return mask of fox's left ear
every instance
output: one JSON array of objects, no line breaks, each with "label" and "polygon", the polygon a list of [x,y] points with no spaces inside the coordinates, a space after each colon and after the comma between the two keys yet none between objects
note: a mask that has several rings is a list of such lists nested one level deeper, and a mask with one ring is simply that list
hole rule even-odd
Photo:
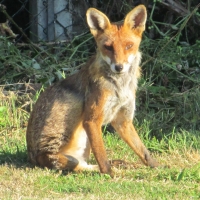
[{"label": "fox's left ear", "polygon": [[145,25],[147,17],[147,14],[145,6],[141,5],[138,6],[133,9],[133,10],[128,13],[125,19],[124,24],[126,26],[132,30],[134,30],[137,34],[141,35],[145,29]]}]

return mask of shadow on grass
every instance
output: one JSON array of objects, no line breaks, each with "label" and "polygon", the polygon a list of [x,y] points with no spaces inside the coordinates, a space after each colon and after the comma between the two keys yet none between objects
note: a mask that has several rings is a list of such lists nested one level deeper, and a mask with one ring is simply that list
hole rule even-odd
[{"label": "shadow on grass", "polygon": [[27,153],[28,152],[24,151],[16,150],[18,151],[11,153],[13,152],[1,151],[0,152],[0,165],[11,165],[16,167],[17,168],[33,167],[28,161]]},{"label": "shadow on grass", "polygon": [[[23,169],[28,168],[34,168],[37,166],[35,166],[28,161],[28,158],[26,150],[24,151],[22,151],[18,150],[18,151],[14,153],[2,151],[0,151],[0,166],[7,165],[5,166],[11,167]],[[60,174],[60,176],[65,176],[69,174],[76,174],[80,172],[75,172],[67,170],[62,170],[62,172],[59,170],[52,169],[52,172],[55,172]],[[98,172],[87,172],[86,170],[85,174],[96,175],[101,174]],[[37,167],[40,168],[38,165]]]}]

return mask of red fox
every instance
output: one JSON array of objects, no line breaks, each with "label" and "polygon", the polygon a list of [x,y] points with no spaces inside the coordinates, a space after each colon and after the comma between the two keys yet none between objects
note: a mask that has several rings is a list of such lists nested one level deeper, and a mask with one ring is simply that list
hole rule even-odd
[{"label": "red fox", "polygon": [[[155,167],[159,165],[152,157],[140,139],[132,123],[135,109],[135,102],[138,78],[140,77],[140,70],[139,66],[141,58],[141,54],[139,50],[142,34],[145,29],[145,25],[147,16],[145,6],[139,5],[129,12],[125,18],[124,23],[118,24],[111,23],[105,14],[93,8],[89,8],[86,13],[87,21],[91,32],[95,39],[97,46],[97,52],[78,72],[55,84],[46,89],[40,96],[34,107],[29,120],[26,134],[28,157],[33,164],[53,169],[80,171],[83,170],[94,170],[114,176],[110,163],[107,158],[106,151],[102,137],[101,126],[110,123],[123,140],[125,141],[147,166]],[[91,165],[86,163],[92,150],[98,165]]]}]

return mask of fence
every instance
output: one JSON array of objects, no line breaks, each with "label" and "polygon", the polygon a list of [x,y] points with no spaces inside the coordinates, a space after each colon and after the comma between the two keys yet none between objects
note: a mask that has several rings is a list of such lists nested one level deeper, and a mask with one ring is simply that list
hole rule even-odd
[{"label": "fence", "polygon": [[[14,26],[12,22],[10,22],[10,27],[14,33],[18,34],[17,40],[23,40],[23,36],[20,32],[20,28],[33,42],[44,41],[71,40],[75,35],[81,34],[86,31],[85,18],[85,11],[90,5],[86,0],[81,1],[71,0],[13,0],[0,0],[0,4],[6,7],[6,11],[13,21],[18,26]],[[4,14],[0,13],[0,23],[6,23],[6,19]]]},{"label": "fence", "polygon": [[[87,27],[85,21],[85,16],[86,10],[90,7],[94,7],[100,9],[108,15],[110,19],[114,21],[121,20],[124,16],[130,9],[138,4],[146,2],[143,0],[124,0],[120,1],[116,0],[0,0],[0,4],[6,7],[6,11],[10,17],[8,24],[10,28],[14,33],[18,35],[15,41],[18,42],[25,41],[22,32],[29,38],[34,42],[44,41],[70,40],[76,35],[81,34],[87,30]],[[5,15],[0,12],[0,27],[2,23],[6,23],[6,19]]]},{"label": "fence", "polygon": [[84,14],[83,9],[81,4],[76,4],[76,0],[74,4],[72,0],[59,0],[55,1],[53,0],[39,1],[35,2],[35,0],[30,0],[31,24],[30,28],[31,30],[31,39],[35,41],[40,40],[50,41],[63,40],[69,40],[73,38],[73,36],[80,34],[85,30]]},{"label": "fence", "polygon": [[[76,35],[81,34],[87,30],[87,27],[85,23],[85,13],[88,7],[95,7],[106,13],[112,21],[121,20],[128,11],[133,7],[139,4],[145,4],[149,12],[149,26],[156,27],[156,31],[152,28],[148,30],[150,38],[157,38],[157,35],[153,33],[158,31],[158,35],[163,36],[162,32],[169,28],[172,29],[175,28],[169,25],[176,22],[177,16],[184,18],[191,14],[192,18],[190,21],[190,27],[193,26],[191,30],[200,25],[198,12],[193,12],[192,10],[196,11],[199,6],[199,0],[194,0],[190,2],[184,3],[184,1],[159,1],[137,0],[120,0],[122,1],[114,0],[0,0],[0,4],[6,7],[6,11],[10,17],[9,23],[4,26],[1,24],[6,22],[6,17],[0,11],[0,35],[3,30],[3,27],[9,27],[14,33],[18,35],[16,42],[23,41],[25,36],[22,34],[22,30],[33,42],[44,41],[71,40]],[[199,31],[191,31],[194,33],[187,36],[192,36]],[[152,22],[157,20],[158,24]],[[8,32],[9,28],[6,31]]]}]

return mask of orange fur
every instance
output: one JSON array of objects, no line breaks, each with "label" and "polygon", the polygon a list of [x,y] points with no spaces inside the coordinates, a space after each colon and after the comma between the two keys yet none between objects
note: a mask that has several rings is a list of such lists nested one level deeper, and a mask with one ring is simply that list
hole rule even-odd
[{"label": "orange fur", "polygon": [[[137,87],[138,78],[140,77],[140,70],[139,66],[141,57],[139,50],[142,34],[145,28],[146,18],[146,10],[144,6],[139,5],[126,15],[124,23],[118,24],[111,24],[106,15],[93,8],[88,9],[87,14],[87,21],[98,47],[96,55],[91,58],[86,65],[82,67],[80,71],[59,82],[48,88],[45,92],[41,94],[31,114],[28,125],[26,139],[29,159],[34,164],[45,167],[64,170],[64,169],[77,171],[82,170],[98,170],[102,173],[113,175],[110,164],[107,158],[106,152],[103,141],[101,130],[102,125],[110,123],[115,129],[124,141],[130,146],[146,165],[153,167],[159,165],[150,155],[148,151],[140,139],[132,123],[135,109],[135,98]],[[98,165],[88,165],[87,162],[91,149],[96,159]]]}]

